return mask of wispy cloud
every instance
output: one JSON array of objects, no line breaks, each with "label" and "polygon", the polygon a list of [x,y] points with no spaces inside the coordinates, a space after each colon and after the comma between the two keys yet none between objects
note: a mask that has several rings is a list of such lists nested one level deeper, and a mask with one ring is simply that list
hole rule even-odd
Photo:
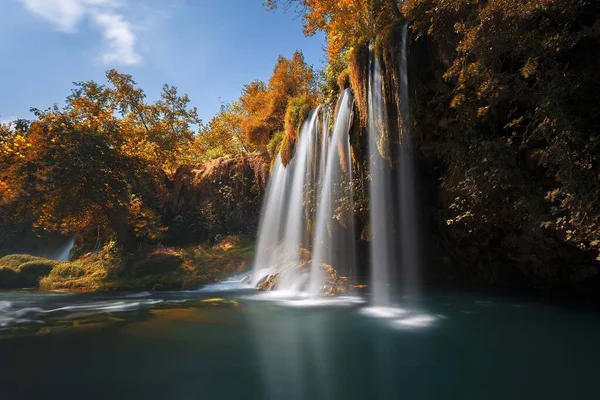
[{"label": "wispy cloud", "polygon": [[116,0],[21,0],[26,10],[38,17],[51,23],[60,31],[74,33],[78,25],[85,23],[91,23],[95,27],[101,30],[105,48],[101,55],[101,60],[106,64],[115,64],[136,65],[142,61],[142,57],[136,48],[137,37],[131,22],[124,13],[126,3]]},{"label": "wispy cloud", "polygon": [[140,63],[142,59],[140,54],[136,52],[135,47],[137,39],[131,28],[129,23],[125,21],[122,15],[110,12],[104,12],[93,15],[96,24],[102,28],[104,37],[108,46],[108,50],[102,56],[105,64],[111,64],[116,62],[120,62],[131,65]]}]

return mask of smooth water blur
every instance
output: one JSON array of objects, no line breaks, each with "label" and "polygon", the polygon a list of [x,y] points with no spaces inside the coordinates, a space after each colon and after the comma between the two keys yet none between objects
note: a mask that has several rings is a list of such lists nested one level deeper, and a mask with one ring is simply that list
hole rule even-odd
[{"label": "smooth water blur", "polygon": [[369,187],[369,211],[371,240],[370,241],[370,273],[373,292],[373,305],[377,307],[390,307],[392,302],[389,285],[393,280],[391,276],[392,266],[396,264],[394,260],[394,251],[396,247],[393,238],[394,231],[393,216],[393,187],[391,177],[391,166],[390,161],[381,155],[390,156],[389,141],[383,139],[388,132],[388,119],[386,110],[383,105],[382,92],[382,77],[378,58],[371,50],[370,55],[370,66],[368,100],[368,111],[369,115],[368,132],[369,170],[370,174]]},{"label": "smooth water blur", "polygon": [[[256,256],[254,262],[254,268],[255,272],[270,268],[276,264],[277,247],[279,246],[283,238],[283,233],[285,218],[285,196],[288,178],[289,170],[284,167],[281,161],[281,156],[278,154],[275,160],[272,173],[268,183],[263,202],[259,224]],[[255,274],[254,279],[255,283],[259,281],[260,274]]]},{"label": "smooth water blur", "polygon": [[[290,263],[298,265],[301,259],[301,249],[309,247],[309,240],[306,226],[305,187],[313,184],[312,167],[312,162],[315,155],[313,143],[316,141],[319,109],[312,111],[302,124],[296,152],[289,165],[293,172],[289,197],[289,202],[282,219],[279,223],[285,222],[286,226],[279,257],[278,265]],[[278,289],[285,290],[295,290],[303,285],[308,277],[301,275],[297,269],[291,268],[281,271]]]},{"label": "smooth water blur", "polygon": [[[324,281],[321,265],[325,263],[331,265],[339,270],[343,266],[356,261],[355,241],[353,236],[348,237],[336,232],[340,237],[334,237],[332,226],[336,217],[335,209],[341,199],[346,198],[349,204],[348,209],[354,211],[354,201],[352,189],[352,182],[349,137],[350,122],[353,100],[353,96],[349,88],[342,93],[338,103],[338,109],[326,159],[326,163],[321,179],[315,219],[314,238],[312,248],[313,254],[310,281],[309,292],[315,295],[320,295]],[[354,220],[348,224],[350,229],[354,232]],[[339,257],[340,252],[347,257]],[[350,267],[351,272],[355,271]]]},{"label": "smooth water blur", "polygon": [[453,293],[423,294],[419,310],[398,308],[392,313],[370,308],[355,298],[339,298],[332,301],[306,302],[265,297],[252,290],[223,291],[227,284],[198,291],[154,293],[146,292],[112,295],[62,294],[26,292],[0,292],[0,318],[5,322],[0,331],[0,390],[2,399],[167,399],[522,399],[597,398],[599,368],[596,357],[600,349],[600,316],[596,313],[546,305],[520,299]]},{"label": "smooth water blur", "polygon": [[400,225],[400,263],[402,271],[402,278],[404,293],[417,301],[420,284],[420,228],[421,222],[418,217],[420,213],[420,208],[418,202],[418,194],[417,175],[415,170],[414,149],[414,140],[411,130],[410,101],[410,89],[408,75],[408,59],[409,33],[407,21],[402,28],[402,44],[400,54],[400,109],[402,116],[400,150],[397,156],[398,174],[399,207]]}]

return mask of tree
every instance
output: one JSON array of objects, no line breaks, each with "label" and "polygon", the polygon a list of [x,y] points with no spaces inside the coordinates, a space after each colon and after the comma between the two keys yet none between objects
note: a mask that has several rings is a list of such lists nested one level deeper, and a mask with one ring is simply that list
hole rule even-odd
[{"label": "tree", "polygon": [[304,19],[304,31],[306,35],[312,35],[319,31],[325,31],[327,35],[329,56],[333,58],[340,54],[347,49],[376,37],[379,32],[394,20],[401,16],[397,0],[264,0],[265,7],[270,11],[281,5],[285,8],[295,8],[296,12]]},{"label": "tree", "polygon": [[197,109],[189,106],[190,101],[187,95],[180,96],[175,86],[163,85],[160,100],[153,104],[146,103],[144,90],[140,89],[130,75],[120,74],[114,70],[109,70],[106,76],[112,85],[110,89],[111,107],[119,111],[122,117],[120,124],[127,141],[126,145],[132,155],[144,157],[167,171],[172,172],[183,162],[189,161],[187,155],[188,149],[192,144],[194,136],[193,127],[202,125],[198,116]]},{"label": "tree", "polygon": [[244,114],[240,102],[230,103],[226,103],[222,104],[220,112],[205,126],[203,126],[194,142],[194,151],[199,157],[201,161],[225,155],[231,155],[244,154],[256,150],[256,146],[249,142],[242,129],[242,123],[244,119]]},{"label": "tree", "polygon": [[22,122],[0,127],[0,213],[27,221],[33,216],[35,228],[72,234],[93,226],[102,232],[105,238],[114,237],[126,248],[131,248],[140,241],[157,240],[165,229],[161,224],[161,207],[167,192],[167,172],[173,171],[179,164],[188,160],[188,149],[194,141],[193,126],[201,124],[195,108],[190,108],[188,95],[180,96],[175,87],[165,85],[157,103],[147,103],[145,94],[130,76],[111,70],[107,72],[108,86],[91,81],[76,83],[64,108],[54,107],[43,111],[34,109],[37,119],[31,123]]},{"label": "tree", "polygon": [[317,95],[317,88],[316,78],[312,66],[307,65],[302,52],[296,51],[291,59],[280,56],[275,66],[274,71],[267,86],[264,82],[257,81],[245,86],[240,101],[243,112],[245,116],[242,124],[242,128],[249,142],[264,149],[275,133],[283,130],[286,111],[290,98],[306,95],[315,99]]}]

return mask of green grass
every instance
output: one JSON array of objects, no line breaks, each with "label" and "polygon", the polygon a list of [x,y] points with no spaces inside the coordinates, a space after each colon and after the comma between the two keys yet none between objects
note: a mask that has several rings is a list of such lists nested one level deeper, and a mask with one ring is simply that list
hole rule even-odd
[{"label": "green grass", "polygon": [[40,287],[45,290],[96,291],[140,290],[162,290],[195,289],[207,284],[219,282],[226,277],[247,270],[254,256],[254,240],[246,237],[227,237],[216,246],[206,243],[200,245],[176,248],[158,247],[140,250],[134,254],[123,257],[113,248],[106,248],[96,255],[82,258],[72,262],[59,263],[40,282]]},{"label": "green grass", "polygon": [[61,262],[24,254],[16,254],[12,255],[8,255],[0,259],[0,288],[20,288],[37,287],[41,279],[50,274],[52,270],[61,264]]}]

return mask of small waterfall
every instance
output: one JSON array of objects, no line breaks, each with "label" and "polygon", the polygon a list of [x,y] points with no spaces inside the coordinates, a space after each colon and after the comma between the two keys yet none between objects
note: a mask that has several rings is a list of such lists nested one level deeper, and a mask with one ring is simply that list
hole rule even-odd
[{"label": "small waterfall", "polygon": [[[295,155],[289,166],[293,169],[291,184],[290,197],[285,216],[287,220],[279,261],[280,264],[296,265],[300,263],[302,249],[309,247],[308,241],[307,224],[305,205],[306,186],[313,183],[312,172],[312,160],[314,156],[313,138],[317,135],[318,110],[312,112],[302,125]],[[287,268],[281,272],[279,288],[296,291],[305,284],[297,268]]]},{"label": "small waterfall", "polygon": [[253,284],[256,285],[260,279],[270,272],[273,267],[276,266],[276,260],[277,248],[282,241],[283,231],[282,227],[285,227],[285,196],[288,177],[288,170],[282,164],[280,155],[278,154],[274,164],[272,173],[268,183],[262,207],[258,233],[257,249],[254,263]]},{"label": "small waterfall", "polygon": [[[355,245],[353,239],[348,243],[339,243],[344,240],[335,241],[332,235],[336,218],[335,212],[336,204],[347,196],[349,202],[353,205],[353,193],[352,189],[350,152],[348,132],[350,125],[350,117],[353,99],[351,92],[348,88],[342,95],[339,101],[339,105],[334,127],[330,142],[320,188],[315,223],[315,231],[313,245],[313,255],[309,291],[313,294],[319,294],[324,283],[320,264],[324,263],[337,266],[341,264],[333,246],[342,245],[345,252],[355,259]],[[353,228],[354,224],[353,220],[349,223]],[[352,214],[352,205],[350,210]]]},{"label": "small waterfall", "polygon": [[418,296],[420,263],[419,250],[419,225],[417,215],[417,191],[415,167],[413,138],[411,132],[409,85],[408,80],[408,22],[403,27],[400,60],[400,107],[402,119],[402,127],[399,160],[399,175],[400,223],[401,241],[400,245],[403,285],[404,293],[414,300]]},{"label": "small waterfall", "polygon": [[[395,281],[393,274],[398,270],[403,292],[411,300],[415,300],[418,294],[420,261],[419,256],[419,229],[417,207],[417,191],[413,140],[410,129],[410,113],[408,73],[408,23],[402,28],[402,39],[399,63],[400,73],[400,107],[401,121],[400,132],[390,132],[386,107],[383,103],[382,92],[381,72],[378,58],[371,52],[370,59],[368,108],[369,116],[368,130],[371,180],[370,185],[371,270],[372,303],[374,307],[393,307],[390,285]],[[392,186],[392,154],[389,142],[394,139],[399,134],[400,145],[394,163],[397,169],[397,187]],[[394,216],[397,216],[397,226],[393,226]],[[398,205],[393,204],[394,199],[398,199]],[[399,238],[399,244],[394,242]]]},{"label": "small waterfall", "polygon": [[74,238],[70,238],[68,242],[59,250],[51,258],[58,261],[69,261],[69,259],[70,253],[74,246]]},{"label": "small waterfall", "polygon": [[393,255],[394,243],[392,242],[394,209],[392,205],[393,198],[390,160],[383,157],[382,153],[389,158],[390,150],[387,135],[389,135],[387,113],[384,107],[382,97],[382,87],[380,66],[377,58],[371,51],[369,81],[368,104],[369,119],[368,124],[370,175],[369,187],[370,199],[371,273],[372,302],[375,307],[388,307],[392,304],[389,286],[391,279],[391,272],[394,265]]}]

